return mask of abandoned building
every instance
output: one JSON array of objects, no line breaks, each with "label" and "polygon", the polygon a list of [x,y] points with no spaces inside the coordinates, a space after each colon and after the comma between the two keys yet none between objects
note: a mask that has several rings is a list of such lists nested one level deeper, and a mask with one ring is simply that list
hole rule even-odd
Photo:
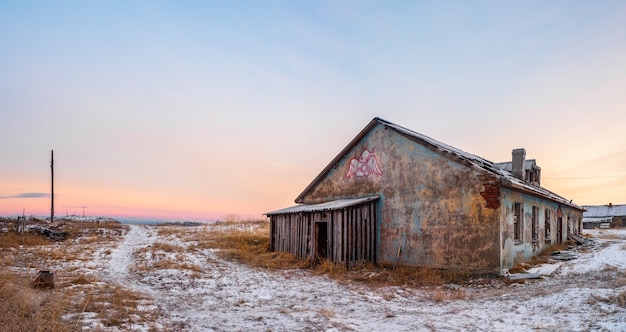
[{"label": "abandoned building", "polygon": [[494,163],[382,119],[374,118],[313,180],[295,200],[298,205],[266,213],[270,220],[270,250],[289,252],[303,258],[326,259],[349,267],[361,262],[388,265],[394,264],[444,268],[467,269],[473,272],[497,274],[537,254],[545,247],[568,240],[568,233],[581,233],[583,208],[540,186],[540,168],[534,160],[525,160],[525,149],[513,149],[511,162]]},{"label": "abandoned building", "polygon": [[610,203],[607,205],[587,205],[582,207],[586,210],[583,214],[583,228],[587,229],[602,228],[617,228],[626,227],[626,204],[622,204],[614,205]]}]

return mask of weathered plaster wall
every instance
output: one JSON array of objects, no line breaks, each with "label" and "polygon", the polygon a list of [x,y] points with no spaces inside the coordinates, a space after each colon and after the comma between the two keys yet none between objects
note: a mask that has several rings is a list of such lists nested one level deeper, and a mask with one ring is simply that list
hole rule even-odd
[{"label": "weathered plaster wall", "polygon": [[[502,188],[502,227],[501,243],[502,269],[508,269],[517,263],[524,261],[539,253],[545,248],[557,243],[566,242],[568,233],[568,223],[570,232],[578,233],[578,228],[574,229],[574,222],[582,219],[582,212],[566,206],[531,195],[526,194],[512,189]],[[522,236],[520,240],[514,240],[514,202],[522,203]],[[538,207],[537,238],[533,241],[532,234],[532,206]],[[545,238],[545,228],[546,209],[550,211],[550,224],[549,237]],[[558,218],[562,216],[562,231],[559,233]]]},{"label": "weathered plaster wall", "polygon": [[[333,199],[378,194],[382,197],[379,203],[378,261],[382,263],[395,263],[426,266],[439,267],[455,267],[499,271],[500,266],[499,241],[500,208],[499,203],[499,186],[483,171],[467,165],[451,156],[447,157],[396,132],[379,125],[369,132],[330,172],[316,187],[303,198],[303,203],[317,203]],[[371,172],[366,176],[356,176],[349,167],[358,163],[352,159],[359,158],[366,149],[374,155],[381,174]],[[400,256],[395,257],[400,247]]]}]

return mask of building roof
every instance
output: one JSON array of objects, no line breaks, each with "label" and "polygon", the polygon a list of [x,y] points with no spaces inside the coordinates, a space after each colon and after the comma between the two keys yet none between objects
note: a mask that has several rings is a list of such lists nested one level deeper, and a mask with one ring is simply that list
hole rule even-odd
[{"label": "building roof", "polygon": [[341,199],[319,204],[302,204],[266,213],[267,216],[281,214],[285,214],[305,212],[313,212],[332,211],[344,208],[346,207],[358,205],[362,203],[379,199],[379,195],[374,195],[365,197],[353,199]]},{"label": "building roof", "polygon": [[533,184],[517,178],[509,171],[503,169],[497,164],[476,155],[469,153],[436,140],[427,136],[382,119],[376,117],[325,167],[322,171],[304,190],[295,200],[297,203],[301,203],[303,198],[307,194],[338,164],[367,133],[379,125],[394,130],[407,138],[427,146],[436,151],[451,158],[474,167],[490,172],[499,177],[502,186],[512,188],[545,198],[583,211],[581,207],[543,187]]},{"label": "building roof", "polygon": [[582,207],[586,210],[583,214],[583,218],[594,218],[607,217],[622,216],[626,216],[626,204],[614,205],[587,205]]},{"label": "building roof", "polygon": [[[503,162],[493,163],[499,168],[505,170],[509,172],[512,172],[512,163],[513,162],[509,161],[507,162]],[[533,166],[538,167],[535,159],[528,159],[524,161],[524,171],[529,170],[533,168]]]},{"label": "building roof", "polygon": [[596,223],[610,222],[612,221],[612,217],[592,217],[586,218],[588,217],[583,217],[583,223],[595,222]]}]

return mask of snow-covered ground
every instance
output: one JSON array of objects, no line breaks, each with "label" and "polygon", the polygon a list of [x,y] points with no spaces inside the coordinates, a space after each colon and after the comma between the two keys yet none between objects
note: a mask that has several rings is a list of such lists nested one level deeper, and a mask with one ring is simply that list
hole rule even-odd
[{"label": "snow-covered ground", "polygon": [[[596,238],[593,246],[582,251],[578,259],[563,262],[552,276],[524,283],[486,282],[467,287],[413,289],[400,287],[373,288],[362,284],[342,285],[331,279],[302,270],[272,270],[253,268],[220,258],[213,249],[198,249],[156,253],[145,249],[159,242],[185,248],[190,245],[173,236],[159,238],[153,226],[131,225],[123,240],[115,248],[102,248],[89,267],[109,282],[117,283],[146,295],[154,301],[146,310],[159,310],[158,326],[190,331],[431,331],[435,330],[492,331],[516,330],[569,331],[626,331],[626,230],[590,231]],[[160,268],[138,269],[137,266],[154,266],[165,259],[196,268]],[[136,325],[135,330],[147,330],[148,326]],[[448,292],[456,292],[457,296],[440,296]]]},{"label": "snow-covered ground", "polygon": [[[216,249],[199,247],[191,235],[227,228],[254,230],[256,226],[251,224],[226,224],[195,227],[163,227],[136,225],[114,229],[92,229],[89,234],[76,239],[39,247],[6,248],[3,261],[32,279],[33,271],[51,266],[57,279],[57,294],[75,294],[78,311],[63,316],[74,325],[85,330],[116,331],[413,331],[535,331],[626,331],[626,230],[584,230],[594,237],[590,245],[576,247],[577,259],[558,262],[559,266],[551,275],[521,283],[509,283],[496,279],[477,280],[466,286],[451,285],[439,287],[414,288],[389,286],[375,287],[356,282],[345,284],[307,270],[277,270],[252,267],[222,258]],[[119,305],[90,305],[96,301],[105,302],[117,292],[124,295],[126,290],[133,291],[127,295],[137,300],[137,309]],[[107,317],[117,317],[106,308],[121,311],[132,310],[107,323]]]}]

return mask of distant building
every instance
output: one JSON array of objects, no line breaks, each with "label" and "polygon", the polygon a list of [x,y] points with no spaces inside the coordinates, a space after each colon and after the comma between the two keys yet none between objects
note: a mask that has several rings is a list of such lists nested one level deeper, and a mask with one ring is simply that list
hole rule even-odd
[{"label": "distant building", "polygon": [[586,210],[583,214],[583,226],[585,229],[604,228],[613,228],[626,227],[626,204],[616,205],[610,203],[607,205],[587,205],[582,207]]},{"label": "distant building", "polygon": [[266,213],[270,220],[270,250],[292,253],[303,258],[326,259],[349,267],[367,261],[385,265],[399,264],[440,268],[468,269],[473,272],[498,274],[518,263],[528,259],[550,245],[566,241],[569,233],[581,233],[583,208],[540,186],[540,168],[534,160],[525,160],[525,149],[513,149],[511,162],[495,163],[445,144],[426,136],[379,118],[374,118],[321,172],[295,200],[298,205]]}]

